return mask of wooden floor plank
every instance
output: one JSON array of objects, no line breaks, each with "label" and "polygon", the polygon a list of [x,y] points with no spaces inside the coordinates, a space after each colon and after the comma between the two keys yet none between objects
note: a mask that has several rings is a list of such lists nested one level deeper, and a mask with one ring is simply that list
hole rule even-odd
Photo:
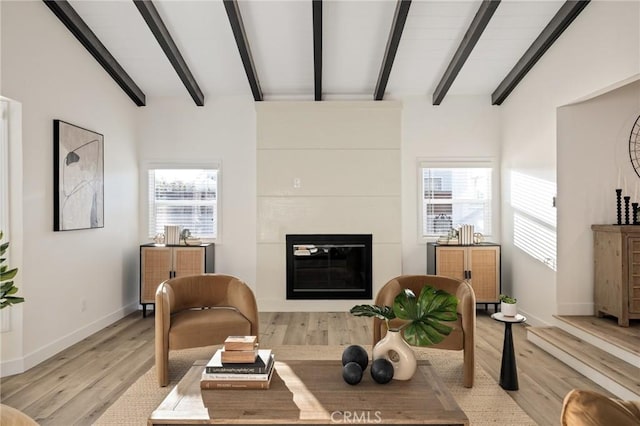
[{"label": "wooden floor plank", "polygon": [[638,393],[640,389],[640,368],[634,366],[620,360],[614,356],[576,337],[557,327],[537,327],[529,330],[540,338],[559,348],[569,355],[591,368],[599,372],[632,392]]},{"label": "wooden floor plank", "polygon": [[[42,425],[90,424],[154,363],[154,319],[152,314],[145,318],[137,311],[24,373],[0,379],[0,399],[40,420]],[[606,394],[604,390],[526,340],[526,325],[513,326],[514,341],[519,374],[520,390],[508,393],[540,425],[557,425],[564,394],[573,387],[596,390]],[[371,344],[371,319],[355,317],[346,312],[300,313],[286,312],[260,313],[260,341],[262,346],[289,344],[303,345],[318,342],[329,345]],[[505,326],[489,318],[490,312],[478,311],[476,360],[498,384]],[[92,368],[85,368],[85,364],[96,363]],[[55,396],[58,390],[62,390],[62,396]],[[46,391],[50,387],[55,387],[56,391]],[[131,351],[123,358],[123,352]]]},{"label": "wooden floor plank", "polygon": [[617,319],[609,316],[601,318],[593,316],[556,316],[556,318],[572,326],[606,340],[608,342],[636,355],[640,355],[640,320],[630,320],[630,327],[622,327],[618,325]]}]

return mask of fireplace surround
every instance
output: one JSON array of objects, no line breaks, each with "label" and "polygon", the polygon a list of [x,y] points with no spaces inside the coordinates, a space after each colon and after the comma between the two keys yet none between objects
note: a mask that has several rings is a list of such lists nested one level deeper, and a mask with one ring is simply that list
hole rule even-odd
[{"label": "fireplace surround", "polygon": [[286,236],[287,299],[370,299],[372,295],[372,234],[290,234]]}]

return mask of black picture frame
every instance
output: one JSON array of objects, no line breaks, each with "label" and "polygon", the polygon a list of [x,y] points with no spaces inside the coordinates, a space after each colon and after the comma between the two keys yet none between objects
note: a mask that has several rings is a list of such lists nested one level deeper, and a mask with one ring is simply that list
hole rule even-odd
[{"label": "black picture frame", "polygon": [[54,173],[53,180],[54,206],[53,213],[54,231],[65,231],[98,228],[104,228],[104,135],[57,119],[53,123],[53,163]]}]

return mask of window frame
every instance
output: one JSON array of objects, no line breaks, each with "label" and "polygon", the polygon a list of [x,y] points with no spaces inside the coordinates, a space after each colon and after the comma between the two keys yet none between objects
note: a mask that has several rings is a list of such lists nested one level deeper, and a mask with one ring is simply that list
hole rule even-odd
[{"label": "window frame", "polygon": [[499,218],[500,214],[499,191],[500,174],[497,160],[492,157],[478,157],[466,158],[418,158],[416,171],[417,179],[417,238],[419,243],[437,242],[438,236],[433,236],[423,235],[423,225],[424,221],[423,206],[424,195],[423,190],[423,168],[487,168],[491,169],[491,198],[490,202],[491,214],[491,234],[483,234],[484,241],[497,241],[499,234]]},{"label": "window frame", "polygon": [[143,236],[146,241],[154,237],[148,235],[150,223],[149,222],[150,209],[149,200],[149,171],[157,169],[184,169],[186,170],[197,169],[217,170],[216,206],[216,238],[199,238],[205,243],[220,243],[222,239],[222,166],[220,160],[198,161],[181,160],[179,161],[144,161],[140,168],[143,174],[141,190],[142,195],[140,198],[142,205]]}]

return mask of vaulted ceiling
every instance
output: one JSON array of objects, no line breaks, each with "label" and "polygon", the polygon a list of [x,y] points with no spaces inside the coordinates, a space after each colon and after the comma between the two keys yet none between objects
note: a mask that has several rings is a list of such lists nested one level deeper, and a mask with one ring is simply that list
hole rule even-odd
[{"label": "vaulted ceiling", "polygon": [[240,95],[260,100],[400,99],[406,96],[423,96],[435,105],[446,102],[446,95],[487,95],[487,103],[500,104],[546,51],[587,5],[589,1],[493,0],[440,0],[309,0],[91,1],[82,0],[60,1],[44,0],[46,4],[105,68],[138,106],[146,105],[148,98],[183,96],[192,98],[196,105],[204,105],[208,99],[230,95]]}]

